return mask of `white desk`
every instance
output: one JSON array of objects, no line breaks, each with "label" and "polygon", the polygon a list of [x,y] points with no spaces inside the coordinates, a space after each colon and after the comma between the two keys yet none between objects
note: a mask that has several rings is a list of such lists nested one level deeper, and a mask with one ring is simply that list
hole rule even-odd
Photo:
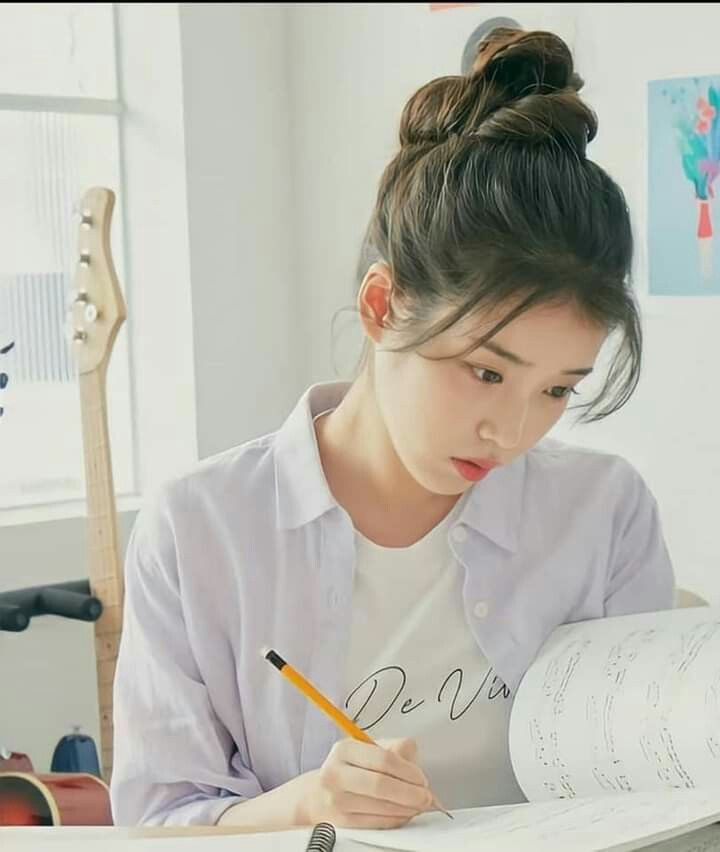
[{"label": "white desk", "polygon": [[[97,827],[63,827],[29,828],[0,827],[0,852],[216,852],[304,852],[311,832],[310,828],[270,833],[254,833],[229,827],[147,828]],[[334,852],[370,852],[371,847],[345,839],[337,838]]]}]

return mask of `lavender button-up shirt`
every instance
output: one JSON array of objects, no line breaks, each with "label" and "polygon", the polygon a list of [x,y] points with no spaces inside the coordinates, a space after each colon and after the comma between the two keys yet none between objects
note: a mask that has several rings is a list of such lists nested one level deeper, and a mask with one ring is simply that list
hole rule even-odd
[{"label": "lavender button-up shirt", "polygon": [[[273,646],[333,701],[342,702],[351,618],[355,547],[352,520],[333,498],[323,474],[311,418],[337,405],[349,385],[334,383],[310,387],[280,430],[205,460],[188,473],[166,484],[139,513],[127,548],[124,625],[115,683],[115,762],[110,792],[117,824],[214,824],[226,808],[320,766],[341,732],[261,658],[260,648]],[[672,607],[674,581],[655,502],[639,474],[622,458],[547,440],[476,485],[449,531],[449,544],[465,571],[464,608],[469,628],[498,675],[514,691],[543,642],[555,627],[565,622]]]}]

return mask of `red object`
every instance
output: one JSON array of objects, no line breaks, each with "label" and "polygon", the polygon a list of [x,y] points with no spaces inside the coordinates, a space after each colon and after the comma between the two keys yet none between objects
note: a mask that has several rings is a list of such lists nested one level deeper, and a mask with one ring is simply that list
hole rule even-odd
[{"label": "red object", "polygon": [[12,771],[23,772],[33,772],[34,770],[31,760],[26,754],[14,752],[4,752],[0,751],[0,772],[8,772]]},{"label": "red object", "polygon": [[84,773],[59,773],[37,774],[18,772],[2,772],[0,776],[0,826],[104,825],[113,825],[107,784],[95,776]]},{"label": "red object", "polygon": [[705,238],[712,237],[713,233],[712,223],[710,215],[710,208],[708,200],[699,200],[699,214],[697,234],[698,238]]}]

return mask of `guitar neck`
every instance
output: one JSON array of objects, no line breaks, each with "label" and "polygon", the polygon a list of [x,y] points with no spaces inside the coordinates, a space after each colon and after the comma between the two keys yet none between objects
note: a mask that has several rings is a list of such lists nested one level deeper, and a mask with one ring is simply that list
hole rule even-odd
[{"label": "guitar neck", "polygon": [[105,392],[106,369],[103,363],[96,370],[79,375],[88,514],[89,576],[92,593],[103,603],[103,613],[95,624],[96,655],[102,765],[105,776],[109,778],[112,767],[113,727],[112,687],[118,651],[122,622],[123,579],[120,555]]}]

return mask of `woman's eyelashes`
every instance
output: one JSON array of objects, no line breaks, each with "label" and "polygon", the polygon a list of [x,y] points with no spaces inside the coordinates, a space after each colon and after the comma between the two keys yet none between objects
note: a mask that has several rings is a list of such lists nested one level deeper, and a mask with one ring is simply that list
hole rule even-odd
[{"label": "woman's eyelashes", "polygon": [[[568,397],[572,394],[576,394],[580,393],[572,386],[555,386],[552,388],[545,392],[554,399],[564,399]],[[555,393],[555,391],[559,391],[559,393]]]},{"label": "woman's eyelashes", "polygon": [[502,375],[492,370],[471,365],[470,366],[472,371],[479,380],[485,383],[498,384],[503,381]]},{"label": "woman's eyelashes", "polygon": [[[479,367],[475,365],[468,365],[477,379],[483,383],[490,384],[499,384],[503,382],[503,375],[496,371],[488,368]],[[563,400],[567,398],[572,394],[579,394],[574,386],[554,386],[543,392],[550,397],[557,400]]]}]

